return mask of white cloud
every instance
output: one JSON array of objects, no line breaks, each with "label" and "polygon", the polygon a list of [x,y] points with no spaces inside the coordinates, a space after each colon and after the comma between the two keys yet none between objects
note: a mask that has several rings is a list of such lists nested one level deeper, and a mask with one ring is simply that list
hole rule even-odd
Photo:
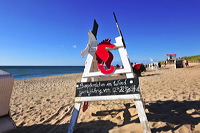
[{"label": "white cloud", "polygon": [[77,48],[77,46],[75,45],[71,46],[74,48]]},{"label": "white cloud", "polygon": [[150,60],[152,63],[154,61],[151,57]]}]

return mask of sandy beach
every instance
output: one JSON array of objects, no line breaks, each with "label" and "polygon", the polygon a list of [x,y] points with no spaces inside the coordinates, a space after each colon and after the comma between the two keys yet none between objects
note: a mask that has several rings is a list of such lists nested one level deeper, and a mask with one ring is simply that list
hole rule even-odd
[{"label": "sandy beach", "polygon": [[[142,77],[139,77],[141,91],[145,104],[145,110],[152,133],[200,133],[200,64],[196,63],[190,63],[190,68],[181,68],[175,69],[172,64],[157,70],[153,70],[149,69],[145,72],[142,73]],[[10,104],[12,117],[18,128],[16,132],[29,133],[65,133],[69,123],[74,105],[76,83],[81,81],[82,73],[78,74],[71,74],[38,78],[21,80],[15,80],[13,91]],[[90,102],[88,110],[86,112],[82,112],[82,107],[81,109],[74,132],[79,133],[142,133],[142,129],[133,100],[118,100],[116,101],[106,101]]]}]

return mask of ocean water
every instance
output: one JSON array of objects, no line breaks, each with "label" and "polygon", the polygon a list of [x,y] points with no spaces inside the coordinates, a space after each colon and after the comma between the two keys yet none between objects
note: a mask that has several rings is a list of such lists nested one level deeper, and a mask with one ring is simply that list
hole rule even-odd
[{"label": "ocean water", "polygon": [[83,73],[84,69],[84,66],[0,66],[0,70],[2,70],[12,74],[13,75],[15,80],[24,79],[34,78],[41,77],[57,75],[67,74],[78,73]]}]

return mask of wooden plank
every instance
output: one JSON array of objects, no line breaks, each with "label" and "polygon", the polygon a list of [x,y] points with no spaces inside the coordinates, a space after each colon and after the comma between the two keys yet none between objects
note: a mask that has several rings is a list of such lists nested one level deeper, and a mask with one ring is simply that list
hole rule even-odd
[{"label": "wooden plank", "polygon": [[[139,118],[141,125],[142,123],[143,132],[146,133],[151,133],[150,126],[149,126],[145,111],[144,112],[144,108],[143,105],[142,100],[135,100],[134,103],[135,101],[135,106],[136,106]],[[139,96],[138,98],[140,98]]]},{"label": "wooden plank", "polygon": [[[83,74],[83,77],[87,77],[98,76],[102,76],[106,74],[104,74],[99,71],[98,72],[94,72],[86,73]],[[127,73],[130,73],[132,71],[129,69],[116,69],[114,73],[111,74]]]},{"label": "wooden plank", "polygon": [[82,82],[87,82],[88,78],[87,77],[86,79],[84,75],[90,73],[90,71],[92,64],[94,53],[88,53],[87,59],[86,59],[84,71],[82,77],[83,77],[81,81]]},{"label": "wooden plank", "polygon": [[[130,67],[130,63],[127,51],[124,47],[122,47],[118,48],[118,49],[121,59],[122,63],[124,67],[124,69],[129,70],[127,71],[132,72],[132,68]],[[123,44],[122,39],[122,37],[120,36],[115,38],[117,44],[122,45]]]},{"label": "wooden plank", "polygon": [[76,97],[75,100],[76,102],[91,101],[100,101],[115,100],[124,100],[133,99],[140,100],[142,99],[138,99],[140,94],[128,94],[126,95],[119,95],[105,96],[97,96],[83,97]]},{"label": "wooden plank", "polygon": [[68,127],[67,133],[73,133],[74,127],[76,123],[78,118],[79,112],[81,106],[81,102],[76,102],[74,108],[70,122],[69,126]]}]

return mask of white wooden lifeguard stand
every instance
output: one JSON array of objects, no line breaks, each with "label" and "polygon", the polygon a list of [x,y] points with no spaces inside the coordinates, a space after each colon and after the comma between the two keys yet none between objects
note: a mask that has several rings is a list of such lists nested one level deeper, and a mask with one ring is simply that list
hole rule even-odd
[{"label": "white wooden lifeguard stand", "polygon": [[[140,122],[142,124],[143,132],[146,133],[151,133],[151,132],[146,115],[144,109],[142,98],[140,93],[138,94],[134,94],[118,95],[98,96],[79,97],[75,97],[75,104],[70,123],[68,129],[67,133],[72,133],[73,131],[78,118],[80,108],[82,103],[88,101],[95,101],[114,100],[123,100],[134,99],[135,105],[136,106]],[[81,52],[82,56],[88,54],[87,57],[85,64],[85,68],[82,77],[81,82],[87,82],[103,80],[101,78],[105,79],[105,74],[102,73],[98,70],[96,61],[95,56],[95,50],[98,44],[95,37],[96,33],[94,32],[94,28],[93,26],[93,31],[89,31],[88,34],[89,41],[84,51]],[[120,36],[115,38],[116,42],[115,46],[117,46],[124,68],[120,69],[116,69],[113,74],[108,75],[111,76],[115,74],[123,73],[125,74],[127,79],[134,78],[138,83],[139,84],[138,78],[134,77],[128,56],[128,54],[124,44],[122,36]],[[137,89],[141,89],[139,87],[139,85]],[[119,78],[119,77],[120,76],[116,77]]]}]

